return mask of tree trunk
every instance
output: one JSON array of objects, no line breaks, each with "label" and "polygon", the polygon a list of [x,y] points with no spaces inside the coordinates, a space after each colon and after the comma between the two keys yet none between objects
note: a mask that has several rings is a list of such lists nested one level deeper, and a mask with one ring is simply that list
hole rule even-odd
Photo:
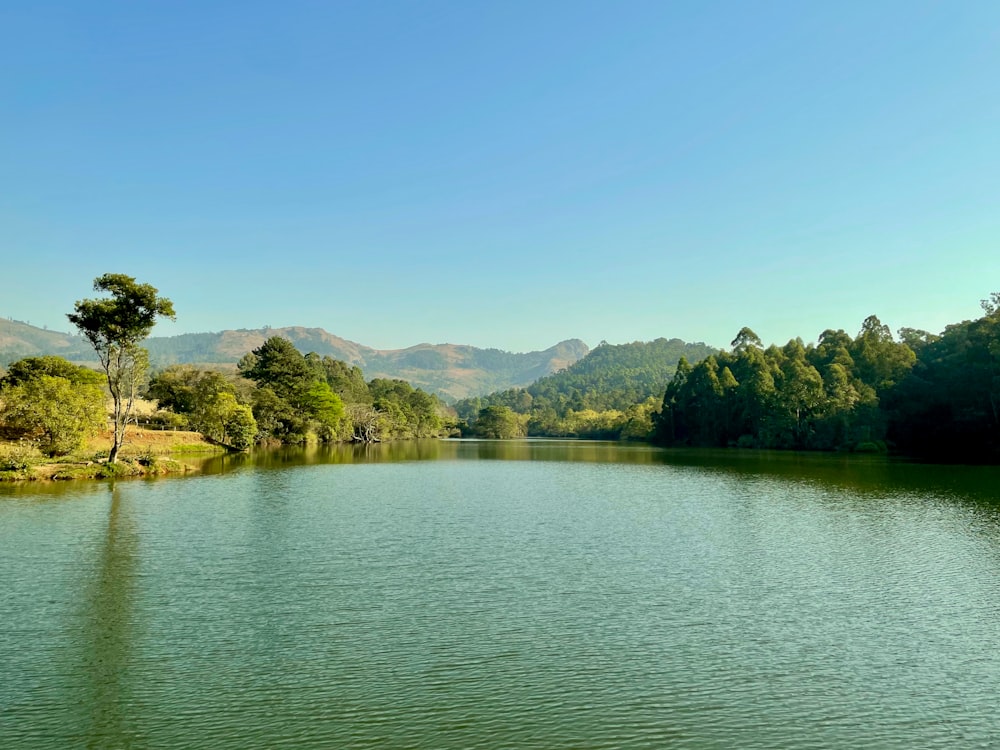
[{"label": "tree trunk", "polygon": [[117,457],[123,442],[124,434],[124,420],[122,419],[120,398],[114,398],[113,417],[114,424],[113,428],[112,445],[109,452],[108,463],[113,464],[117,462]]}]

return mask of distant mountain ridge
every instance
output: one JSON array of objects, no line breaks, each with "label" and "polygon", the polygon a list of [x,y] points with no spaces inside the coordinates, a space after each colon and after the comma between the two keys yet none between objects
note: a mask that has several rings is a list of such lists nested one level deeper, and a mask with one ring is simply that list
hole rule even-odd
[{"label": "distant mountain ridge", "polygon": [[[231,368],[246,354],[273,336],[285,337],[304,353],[313,352],[360,366],[367,381],[376,378],[400,378],[448,400],[454,400],[528,384],[567,367],[588,354],[589,346],[577,339],[563,341],[543,351],[515,353],[466,345],[424,343],[398,350],[379,350],[341,338],[321,328],[296,327],[225,330],[220,332],[184,334],[168,337],[152,337],[145,342],[153,367],[185,363]],[[27,323],[0,318],[0,366],[24,357],[53,354],[81,363],[97,363],[97,358],[89,343],[82,337],[38,328]]]}]

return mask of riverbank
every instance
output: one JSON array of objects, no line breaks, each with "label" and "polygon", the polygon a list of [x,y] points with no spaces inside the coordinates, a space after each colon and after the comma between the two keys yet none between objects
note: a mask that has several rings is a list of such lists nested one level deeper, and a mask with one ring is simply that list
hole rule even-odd
[{"label": "riverbank", "polygon": [[132,428],[128,433],[116,464],[107,464],[107,458],[112,442],[110,433],[101,434],[89,440],[84,447],[70,455],[57,458],[45,457],[32,447],[18,442],[0,441],[0,481],[51,481],[81,479],[99,479],[130,476],[146,476],[189,473],[198,470],[192,462],[184,461],[185,457],[202,457],[225,453],[226,449],[205,439],[200,433],[176,430],[147,430]]}]

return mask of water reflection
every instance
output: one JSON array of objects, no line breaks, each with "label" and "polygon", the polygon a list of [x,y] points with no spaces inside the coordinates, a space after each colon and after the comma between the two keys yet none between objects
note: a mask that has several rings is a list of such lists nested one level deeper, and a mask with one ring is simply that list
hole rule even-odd
[{"label": "water reflection", "polygon": [[1000,466],[949,466],[937,464],[923,464],[901,459],[882,456],[822,453],[799,453],[782,451],[662,449],[658,461],[669,465],[730,474],[746,480],[764,476],[794,483],[804,482],[837,490],[849,489],[863,496],[876,497],[905,494],[925,496],[932,494],[938,497],[973,501],[1000,509]]},{"label": "water reflection", "polygon": [[298,466],[329,464],[375,464],[434,460],[541,461],[584,463],[613,463],[671,467],[726,474],[740,481],[765,477],[796,483],[805,482],[837,489],[848,489],[865,496],[883,496],[906,491],[925,495],[930,489],[936,496],[969,500],[1000,509],[1000,466],[950,466],[923,464],[882,456],[776,451],[677,449],[663,449],[643,444],[549,439],[518,440],[412,440],[370,445],[349,444],[289,447],[211,458],[202,467],[202,473],[220,474],[247,469],[285,469]]},{"label": "water reflection", "polygon": [[166,480],[25,485],[0,506],[0,564],[6,575],[0,615],[0,748],[256,747],[611,748],[646,747],[987,747],[995,739],[1000,543],[996,468],[928,467],[872,457],[730,451],[677,451],[601,442],[528,440],[524,441],[430,441],[285,449],[219,459],[207,476]]},{"label": "water reflection", "polygon": [[[185,461],[194,463],[202,475],[220,475],[250,470],[257,471],[283,470],[301,466],[471,460],[590,463],[612,463],[670,467],[730,475],[736,482],[765,477],[793,483],[804,482],[837,490],[847,489],[864,497],[878,497],[906,492],[974,502],[1000,511],[1000,466],[950,466],[918,463],[884,456],[724,449],[665,449],[639,444],[564,439],[466,440],[410,440],[369,445],[353,444],[290,446]],[[103,490],[104,485],[94,481],[0,483],[0,496],[78,496]],[[186,481],[187,477],[174,476],[169,481]],[[155,478],[135,481],[164,481]]]},{"label": "water reflection", "polygon": [[662,463],[661,450],[649,446],[600,441],[527,439],[523,440],[412,440],[373,444],[350,444],[295,446],[256,450],[252,453],[217,456],[205,462],[201,468],[203,474],[226,473],[248,467],[256,469],[279,469],[297,466],[327,464],[391,463],[402,462],[469,459],[515,461],[547,461],[601,463],[615,462],[649,464]]},{"label": "water reflection", "polygon": [[453,451],[448,450],[447,441],[433,440],[411,440],[376,444],[322,444],[303,446],[286,446],[258,449],[250,453],[231,454],[213,457],[205,461],[200,468],[202,474],[223,474],[250,467],[254,469],[281,469],[299,466],[331,464],[384,463],[436,460],[453,456]]},{"label": "water reflection", "polygon": [[137,585],[139,554],[138,533],[128,500],[123,500],[120,488],[112,483],[105,538],[83,598],[82,636],[79,640],[82,656],[83,684],[88,697],[85,703],[89,708],[85,729],[85,743],[87,748],[131,748],[138,736],[128,714],[129,706],[134,703],[129,676],[135,633],[134,607]]}]

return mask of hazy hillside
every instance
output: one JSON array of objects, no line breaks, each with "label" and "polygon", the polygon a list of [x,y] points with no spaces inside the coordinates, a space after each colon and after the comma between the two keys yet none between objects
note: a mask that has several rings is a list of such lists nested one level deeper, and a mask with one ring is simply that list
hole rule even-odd
[{"label": "hazy hillside", "polygon": [[79,336],[72,336],[64,333],[37,328],[25,322],[4,318],[0,320],[0,367],[23,357],[41,354],[54,354],[76,361],[97,361],[96,356],[86,340]]},{"label": "hazy hillside", "polygon": [[[402,378],[416,386],[452,400],[528,384],[572,364],[588,353],[588,346],[580,340],[568,340],[542,351],[519,353],[449,344],[421,344],[401,350],[378,350],[336,336],[320,328],[290,327],[277,329],[246,329],[151,338],[145,343],[154,367],[185,363],[231,367],[246,353],[258,347],[271,336],[281,336],[289,340],[303,353],[313,352],[360,366],[366,378]],[[0,366],[22,357],[43,354],[57,354],[77,362],[97,362],[94,352],[82,337],[40,329],[19,321],[4,319],[0,321]]]}]

